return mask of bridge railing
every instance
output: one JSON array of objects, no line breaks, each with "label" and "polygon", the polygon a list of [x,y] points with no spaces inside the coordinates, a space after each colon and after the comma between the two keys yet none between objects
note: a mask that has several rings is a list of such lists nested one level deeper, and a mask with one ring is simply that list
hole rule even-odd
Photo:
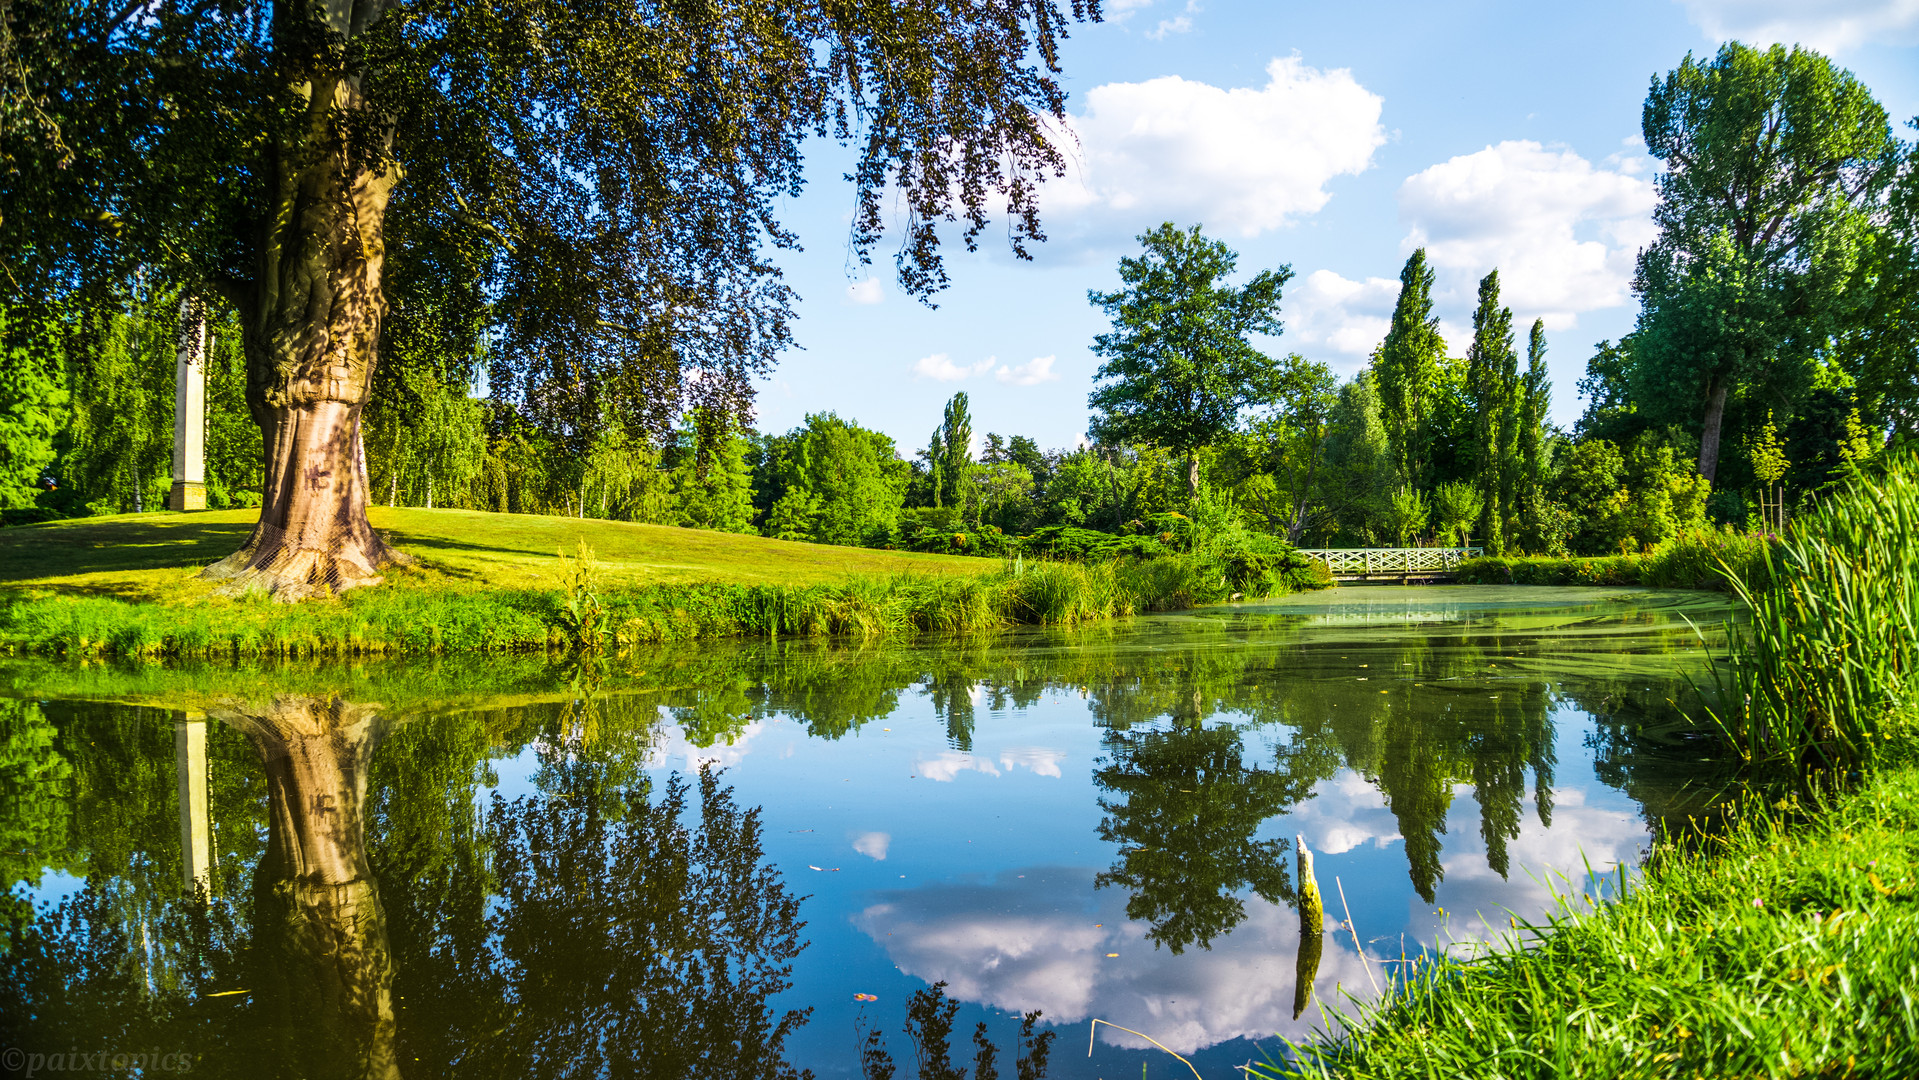
[{"label": "bridge railing", "polygon": [[1300,554],[1322,561],[1333,574],[1374,574],[1440,572],[1452,572],[1464,559],[1483,555],[1484,547],[1451,547],[1447,548],[1424,548],[1300,549]]}]

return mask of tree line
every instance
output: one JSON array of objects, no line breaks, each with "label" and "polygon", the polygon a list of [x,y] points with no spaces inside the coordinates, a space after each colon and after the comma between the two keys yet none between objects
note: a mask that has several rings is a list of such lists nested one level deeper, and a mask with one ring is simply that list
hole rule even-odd
[{"label": "tree line", "polygon": [[[1231,284],[1238,256],[1198,227],[1159,226],[1140,237],[1140,251],[1119,261],[1120,288],[1088,294],[1113,323],[1092,345],[1103,361],[1091,393],[1088,440],[1045,450],[1029,435],[976,434],[967,394],[948,401],[924,448],[908,448],[833,411],[813,414],[787,433],[754,432],[735,409],[696,404],[660,427],[630,424],[612,404],[560,410],[521,383],[488,378],[522,366],[497,360],[511,340],[428,331],[449,316],[443,305],[402,305],[361,424],[368,495],[374,503],[564,514],[758,533],[785,539],[999,554],[1018,548],[1078,554],[1121,537],[1159,543],[1200,521],[1305,545],[1482,544],[1491,551],[1597,554],[1644,549],[1707,526],[1777,529],[1788,511],[1919,424],[1919,169],[1864,85],[1811,50],[1730,46],[1653,79],[1642,121],[1649,149],[1661,159],[1656,241],[1639,253],[1634,288],[1642,308],[1632,333],[1596,346],[1578,386],[1587,408],[1571,430],[1552,424],[1546,325],[1516,321],[1494,267],[1480,280],[1466,355],[1453,356],[1434,311],[1435,273],[1423,249],[1406,259],[1390,327],[1362,370],[1342,381],[1325,363],[1261,350],[1281,334],[1286,266]],[[166,489],[177,294],[154,284],[108,304],[75,302],[36,323],[7,323],[0,504],[68,515],[158,508]],[[208,495],[213,506],[260,505],[263,441],[249,398],[242,322],[233,312],[213,320],[208,349]]]}]

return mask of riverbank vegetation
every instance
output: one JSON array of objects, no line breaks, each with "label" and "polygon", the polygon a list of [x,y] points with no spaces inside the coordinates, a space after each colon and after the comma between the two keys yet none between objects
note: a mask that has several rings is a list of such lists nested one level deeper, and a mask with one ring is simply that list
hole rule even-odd
[{"label": "riverbank vegetation", "polygon": [[181,552],[231,542],[244,524],[167,516],[51,524],[0,536],[12,580],[0,585],[0,651],[78,656],[181,657],[315,656],[561,650],[603,651],[643,643],[741,636],[882,636],[923,632],[976,633],[1013,625],[1060,625],[1192,606],[1235,596],[1269,596],[1326,583],[1323,569],[1294,553],[1235,546],[1232,536],[1190,541],[1183,550],[1085,560],[991,560],[897,552],[855,552],[852,559],[826,558],[834,549],[749,536],[568,519],[414,510],[375,515],[420,554],[416,566],[392,570],[389,588],[350,591],[335,601],[292,608],[260,597],[224,598],[180,568]]},{"label": "riverbank vegetation", "polygon": [[1591,906],[1574,891],[1557,918],[1525,927],[1503,948],[1476,958],[1437,957],[1319,1044],[1299,1048],[1297,1060],[1265,1069],[1271,1076],[1360,1078],[1431,1074],[1512,1077],[1910,1075],[1919,1070],[1919,1016],[1909,995],[1919,951],[1919,717],[1906,695],[1919,650],[1919,482],[1911,456],[1899,456],[1879,476],[1856,478],[1797,519],[1790,537],[1759,549],[1765,575],[1733,584],[1746,617],[1730,622],[1718,693],[1692,719],[1741,770],[1748,794],[1714,815],[1720,827],[1662,818],[1644,878],[1608,901]]}]

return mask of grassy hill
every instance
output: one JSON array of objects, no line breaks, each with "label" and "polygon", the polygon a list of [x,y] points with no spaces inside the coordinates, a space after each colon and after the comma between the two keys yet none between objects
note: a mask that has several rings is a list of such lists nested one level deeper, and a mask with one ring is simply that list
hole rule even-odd
[{"label": "grassy hill", "polygon": [[[713,581],[752,585],[804,585],[834,583],[853,577],[978,575],[998,568],[995,560],[789,542],[748,535],[590,519],[438,509],[374,507],[370,521],[420,565],[389,575],[390,585],[398,589],[427,588],[553,589],[558,551],[572,555],[580,538],[590,546],[609,587]],[[195,578],[200,569],[239,548],[251,530],[257,511],[237,510],[187,514],[165,512],[81,519],[0,530],[0,590],[19,596],[93,596],[168,603],[190,602],[210,595],[213,585]]]}]

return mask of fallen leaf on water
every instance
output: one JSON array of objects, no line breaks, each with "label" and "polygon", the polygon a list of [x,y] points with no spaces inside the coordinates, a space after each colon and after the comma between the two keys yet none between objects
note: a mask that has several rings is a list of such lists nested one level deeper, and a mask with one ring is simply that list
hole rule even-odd
[{"label": "fallen leaf on water", "polygon": [[856,1001],[867,1002],[878,1001],[877,995],[862,993],[856,993],[854,997]]}]

